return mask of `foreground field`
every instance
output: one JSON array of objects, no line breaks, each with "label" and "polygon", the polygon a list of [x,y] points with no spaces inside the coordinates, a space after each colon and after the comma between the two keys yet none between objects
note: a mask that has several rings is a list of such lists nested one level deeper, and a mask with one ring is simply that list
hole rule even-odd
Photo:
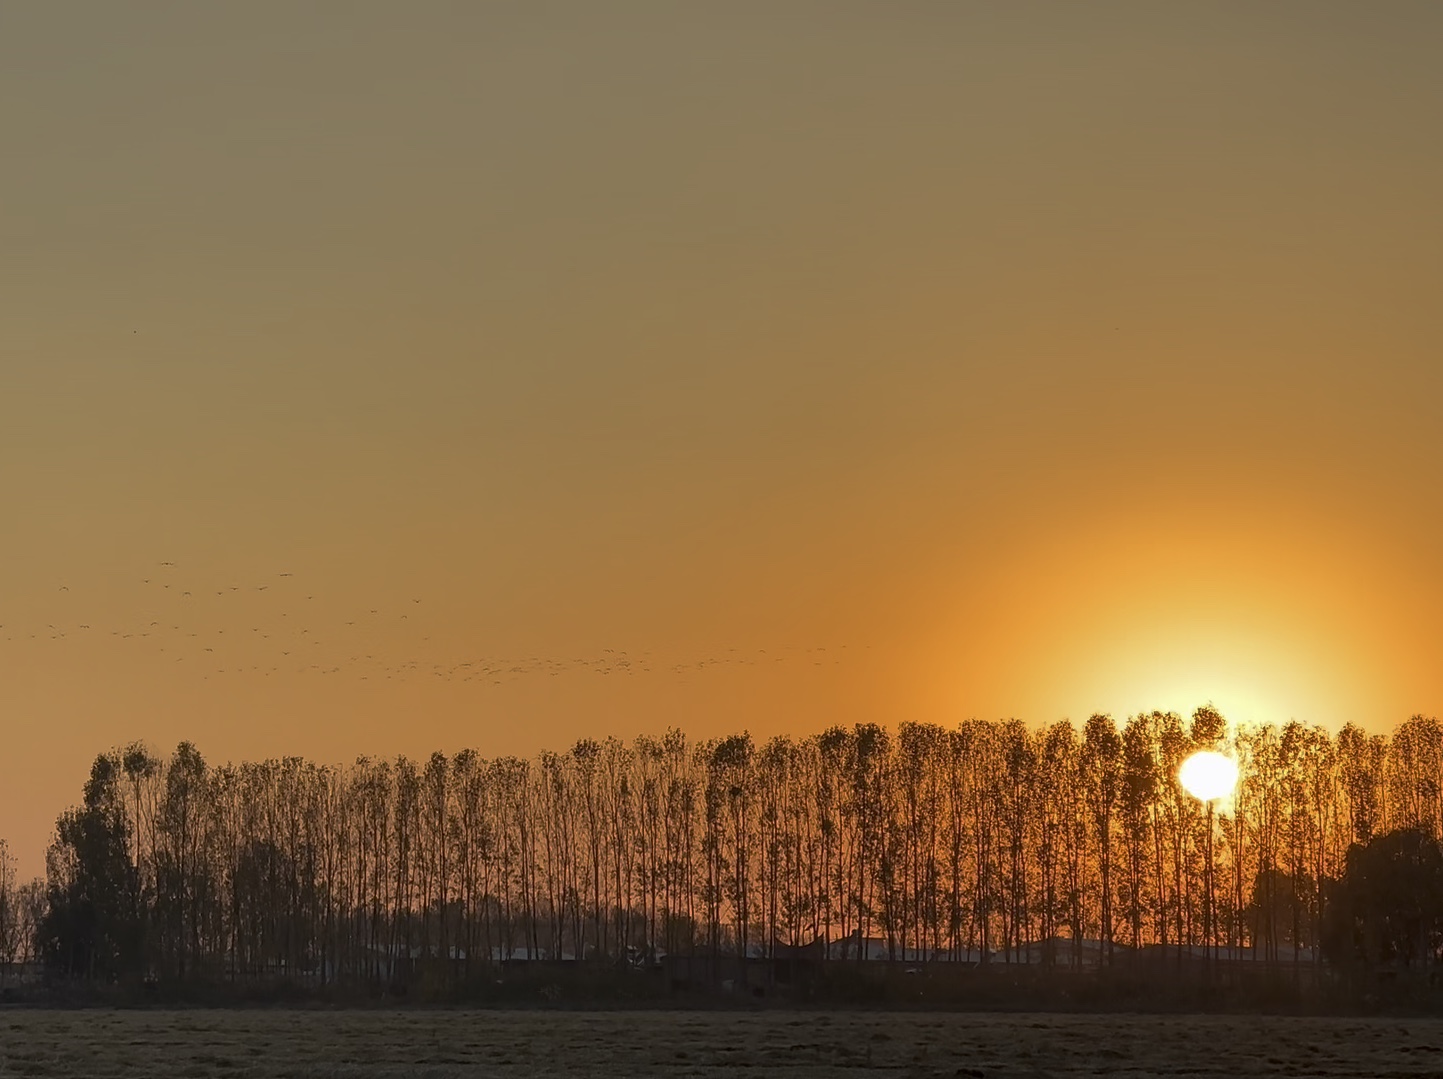
[{"label": "foreground field", "polygon": [[768,1012],[202,1011],[11,1011],[0,1011],[0,1077],[325,1077],[365,1079],[388,1077],[517,1076],[749,1076],[832,1077],[876,1072],[901,1076],[1359,1076],[1390,1077],[1443,1075],[1443,1020],[1121,1016]]}]

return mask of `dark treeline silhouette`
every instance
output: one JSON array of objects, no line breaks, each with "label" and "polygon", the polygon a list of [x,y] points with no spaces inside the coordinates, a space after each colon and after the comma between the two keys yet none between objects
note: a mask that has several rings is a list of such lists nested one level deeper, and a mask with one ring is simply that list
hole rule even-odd
[{"label": "dark treeline silhouette", "polygon": [[[1019,721],[844,728],[757,744],[747,733],[693,744],[678,730],[659,738],[581,740],[565,752],[487,760],[474,752],[328,766],[294,758],[213,767],[187,742],[164,761],[139,744],[96,757],[80,803],[59,818],[43,882],[20,888],[0,851],[0,943],[12,959],[31,951],[56,975],[103,981],[294,983],[385,988],[427,969],[459,984],[522,958],[641,968],[668,956],[768,958],[809,944],[824,962],[888,957],[916,965],[951,963],[1082,965],[1087,947],[1102,965],[1150,944],[1190,956],[1202,949],[1279,965],[1319,964],[1428,966],[1437,957],[1443,894],[1443,724],[1415,716],[1386,737],[1295,724],[1233,728],[1207,706],[1187,720],[1173,713],[1138,714],[1119,726],[1107,715],[1033,730]],[[1180,763],[1196,749],[1218,749],[1237,759],[1242,776],[1235,797],[1210,815],[1175,780]]]}]

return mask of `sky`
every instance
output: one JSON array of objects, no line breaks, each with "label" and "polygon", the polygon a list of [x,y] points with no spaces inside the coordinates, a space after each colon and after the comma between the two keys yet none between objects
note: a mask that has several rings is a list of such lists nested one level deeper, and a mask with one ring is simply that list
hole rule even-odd
[{"label": "sky", "polygon": [[0,831],[30,873],[98,751],[141,738],[163,753],[188,738],[212,761],[298,754],[322,761],[472,747],[487,756],[565,748],[581,737],[809,733],[837,724],[1017,717],[1032,723],[1214,703],[1232,719],[1390,728],[1411,714],[1443,711],[1443,100],[1443,6],[1431,3],[1138,5],[875,3],[68,3],[0,7]]}]

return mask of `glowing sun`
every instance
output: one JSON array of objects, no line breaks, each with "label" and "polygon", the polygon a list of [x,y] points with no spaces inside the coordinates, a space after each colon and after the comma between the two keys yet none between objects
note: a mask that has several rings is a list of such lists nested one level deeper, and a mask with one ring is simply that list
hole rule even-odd
[{"label": "glowing sun", "polygon": [[1220,753],[1209,751],[1200,751],[1189,756],[1178,769],[1178,781],[1192,796],[1205,803],[1230,796],[1236,786],[1239,772],[1236,762]]}]

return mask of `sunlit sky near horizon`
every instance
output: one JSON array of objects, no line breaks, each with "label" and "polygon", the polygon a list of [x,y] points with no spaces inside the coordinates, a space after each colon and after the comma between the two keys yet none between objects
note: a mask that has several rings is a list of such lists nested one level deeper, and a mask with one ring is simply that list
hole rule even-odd
[{"label": "sunlit sky near horizon", "polygon": [[37,4],[0,8],[0,757],[0,832],[35,872],[55,815],[75,798],[94,753],[140,737],[165,752],[186,737],[214,760],[297,754],[328,761],[473,746],[487,756],[565,747],[580,736],[811,732],[836,723],[1017,717],[1036,722],[1214,703],[1235,721],[1357,722],[1374,731],[1443,708],[1443,210],[1443,6],[1427,3],[1233,5],[356,3]]}]

